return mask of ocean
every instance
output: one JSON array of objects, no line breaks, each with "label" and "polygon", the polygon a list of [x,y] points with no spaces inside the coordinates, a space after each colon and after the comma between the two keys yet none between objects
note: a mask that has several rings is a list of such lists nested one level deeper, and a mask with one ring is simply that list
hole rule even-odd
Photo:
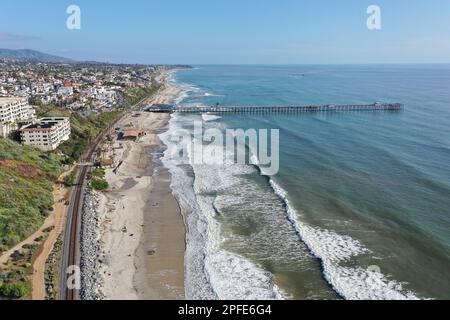
[{"label": "ocean", "polygon": [[[450,65],[351,65],[347,66],[198,66],[193,69],[179,71],[172,75],[172,81],[184,89],[176,103],[195,106],[208,105],[236,106],[309,105],[398,102],[406,106],[402,112],[343,112],[312,114],[267,114],[215,116],[207,115],[173,115],[161,139],[169,147],[162,160],[172,173],[172,189],[181,205],[187,227],[186,278],[186,298],[194,299],[450,299]],[[230,163],[210,165],[195,163],[188,151],[183,159],[173,159],[171,152],[185,142],[173,138],[179,129],[192,131],[195,122],[201,122],[205,129],[280,129],[280,170],[275,176],[266,176],[257,165]]]}]

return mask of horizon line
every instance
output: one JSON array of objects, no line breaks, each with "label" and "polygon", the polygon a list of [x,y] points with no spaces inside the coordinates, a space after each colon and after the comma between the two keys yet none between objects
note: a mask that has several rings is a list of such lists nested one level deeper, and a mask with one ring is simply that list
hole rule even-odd
[{"label": "horizon line", "polygon": [[333,66],[358,65],[399,65],[445,65],[450,64],[450,61],[445,62],[441,61],[413,62],[332,62],[328,63],[324,62],[306,63],[170,63],[126,62],[113,62],[106,59],[97,60],[95,59],[81,59],[65,56],[58,53],[54,53],[51,51],[27,48],[13,49],[4,47],[0,49],[10,50],[14,51],[25,50],[35,51],[61,58],[73,60],[74,63],[93,62],[108,64],[123,65],[161,65],[159,66],[168,65],[178,65],[201,66],[308,66],[318,66],[322,65]]}]

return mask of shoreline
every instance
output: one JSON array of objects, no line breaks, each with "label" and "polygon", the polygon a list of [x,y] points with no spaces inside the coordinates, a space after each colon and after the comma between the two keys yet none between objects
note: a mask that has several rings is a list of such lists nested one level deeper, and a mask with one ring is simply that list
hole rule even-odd
[{"label": "shoreline", "polygon": [[184,278],[184,257],[186,249],[186,228],[179,203],[173,195],[170,187],[171,181],[171,173],[166,169],[157,155],[163,153],[165,148],[158,137],[159,145],[152,150],[153,158],[153,185],[146,207],[146,213],[144,217],[143,232],[140,243],[135,254],[135,264],[137,271],[134,277],[134,285],[137,291],[139,299],[150,300],[170,299],[181,300],[185,299]]},{"label": "shoreline", "polygon": [[[112,147],[115,165],[105,170],[109,188],[106,192],[92,192],[96,201],[83,215],[89,219],[83,223],[88,225],[91,220],[97,220],[98,227],[91,230],[85,238],[96,246],[94,252],[89,253],[85,260],[90,266],[83,275],[84,292],[94,290],[94,294],[89,296],[90,299],[123,300],[164,300],[185,299],[184,282],[184,256],[186,248],[186,231],[180,207],[170,188],[171,175],[158,158],[158,154],[164,147],[158,136],[167,125],[170,119],[169,115],[141,112],[131,112],[117,126],[124,130],[134,128],[144,132],[144,136],[137,141],[114,141]],[[169,72],[164,72],[156,78],[164,86],[157,94],[147,100],[147,104],[158,103],[170,103],[181,93],[180,89],[168,83]]]}]

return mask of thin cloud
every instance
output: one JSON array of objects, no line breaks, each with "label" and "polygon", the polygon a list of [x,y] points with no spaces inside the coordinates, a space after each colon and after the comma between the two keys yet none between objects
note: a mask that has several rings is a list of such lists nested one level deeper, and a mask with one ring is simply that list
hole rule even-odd
[{"label": "thin cloud", "polygon": [[19,43],[31,41],[40,39],[38,37],[27,35],[21,35],[12,33],[4,32],[0,32],[0,42]]}]

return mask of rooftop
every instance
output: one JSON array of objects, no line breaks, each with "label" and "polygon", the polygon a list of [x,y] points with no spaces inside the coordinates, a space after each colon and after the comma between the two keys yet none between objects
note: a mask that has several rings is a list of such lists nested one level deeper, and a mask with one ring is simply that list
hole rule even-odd
[{"label": "rooftop", "polygon": [[61,117],[57,117],[55,118],[44,118],[40,119],[36,122],[28,125],[21,128],[21,131],[46,130],[50,130],[56,125],[63,121],[67,120],[68,118]]},{"label": "rooftop", "polygon": [[43,118],[38,121],[45,122],[52,122],[50,121],[58,122],[68,120],[70,119],[67,117],[54,117],[50,118]]},{"label": "rooftop", "polygon": [[22,128],[21,131],[26,131],[36,129],[50,129],[59,122],[48,122],[42,123],[40,122],[38,123],[31,124]]},{"label": "rooftop", "polygon": [[0,97],[0,106],[1,106],[16,102],[27,100],[27,98],[21,97]]},{"label": "rooftop", "polygon": [[136,129],[131,129],[123,132],[123,137],[126,138],[133,138],[131,137],[137,138],[141,137],[144,133],[143,131]]}]

